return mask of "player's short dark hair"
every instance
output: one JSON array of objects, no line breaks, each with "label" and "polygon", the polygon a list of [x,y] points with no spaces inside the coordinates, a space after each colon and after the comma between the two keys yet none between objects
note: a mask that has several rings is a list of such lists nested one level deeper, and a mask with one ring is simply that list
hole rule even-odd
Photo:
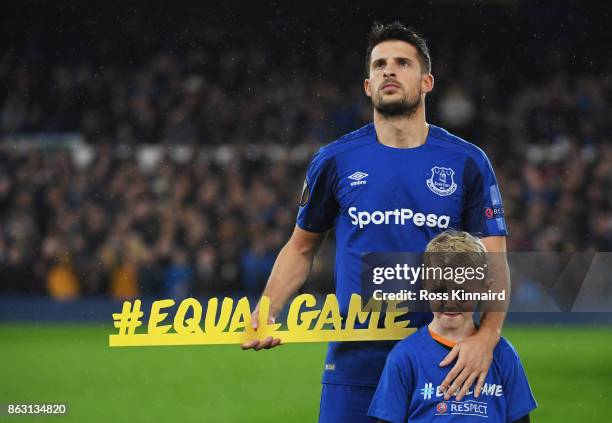
[{"label": "player's short dark hair", "polygon": [[388,40],[398,40],[406,42],[412,45],[417,49],[417,53],[421,68],[422,73],[431,73],[431,59],[428,47],[424,38],[412,28],[404,26],[401,22],[396,21],[388,24],[383,24],[376,21],[373,25],[369,35],[369,43],[366,54],[366,75],[369,75],[371,55],[373,48],[377,45]]}]

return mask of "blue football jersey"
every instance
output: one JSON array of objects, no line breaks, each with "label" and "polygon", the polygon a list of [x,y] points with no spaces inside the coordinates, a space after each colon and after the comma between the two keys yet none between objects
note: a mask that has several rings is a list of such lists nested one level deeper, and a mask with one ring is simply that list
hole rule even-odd
[{"label": "blue football jersey", "polygon": [[439,385],[448,372],[448,368],[440,368],[438,364],[447,355],[448,350],[434,340],[431,336],[427,327],[423,327],[413,335],[399,342],[389,355],[377,389],[369,409],[368,416],[394,423],[437,421],[436,416],[444,416],[444,422],[472,422],[480,420],[490,423],[510,423],[528,414],[537,407],[523,368],[516,352],[509,342],[502,337],[493,353],[493,361],[485,380],[480,396],[475,399],[472,390],[460,401],[451,400],[445,401]]},{"label": "blue football jersey", "polygon": [[[336,292],[342,312],[346,312],[352,293],[361,294],[361,254],[372,252],[423,252],[428,241],[439,233],[449,229],[464,230],[481,237],[507,234],[500,193],[489,161],[483,150],[431,124],[424,144],[414,148],[392,148],[379,142],[372,123],[320,149],[309,165],[296,224],[306,231],[323,232],[335,227],[336,255],[334,276]],[[395,342],[348,342],[329,344],[323,383],[331,383],[376,386],[388,354]],[[412,316],[411,324],[418,327],[429,322],[429,315]]]}]

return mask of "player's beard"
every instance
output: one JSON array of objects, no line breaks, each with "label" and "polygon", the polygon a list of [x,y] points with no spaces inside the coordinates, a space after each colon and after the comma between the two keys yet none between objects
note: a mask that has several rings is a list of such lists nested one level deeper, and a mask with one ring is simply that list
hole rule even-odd
[{"label": "player's beard", "polygon": [[397,100],[387,101],[383,100],[382,94],[379,94],[372,97],[373,106],[383,117],[388,118],[403,116],[408,118],[413,116],[419,108],[422,94],[420,87],[419,87],[418,92],[415,96],[411,96],[408,94]]}]

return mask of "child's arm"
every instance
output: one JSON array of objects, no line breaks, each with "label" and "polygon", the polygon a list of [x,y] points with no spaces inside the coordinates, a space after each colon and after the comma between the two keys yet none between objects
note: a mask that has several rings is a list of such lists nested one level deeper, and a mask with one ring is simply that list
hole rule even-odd
[{"label": "child's arm", "polygon": [[537,405],[530,388],[524,368],[517,353],[511,345],[504,339],[500,356],[503,391],[506,398],[507,407],[506,414],[513,423],[524,423],[530,421],[529,413],[535,409]]}]

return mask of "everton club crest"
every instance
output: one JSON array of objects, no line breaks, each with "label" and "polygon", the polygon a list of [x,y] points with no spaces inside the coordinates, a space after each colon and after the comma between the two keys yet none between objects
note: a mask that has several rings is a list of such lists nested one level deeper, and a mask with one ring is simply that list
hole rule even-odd
[{"label": "everton club crest", "polygon": [[427,181],[427,185],[431,191],[440,196],[447,196],[454,193],[457,188],[457,184],[453,181],[453,176],[455,172],[450,168],[436,166],[431,169],[431,177]]}]

